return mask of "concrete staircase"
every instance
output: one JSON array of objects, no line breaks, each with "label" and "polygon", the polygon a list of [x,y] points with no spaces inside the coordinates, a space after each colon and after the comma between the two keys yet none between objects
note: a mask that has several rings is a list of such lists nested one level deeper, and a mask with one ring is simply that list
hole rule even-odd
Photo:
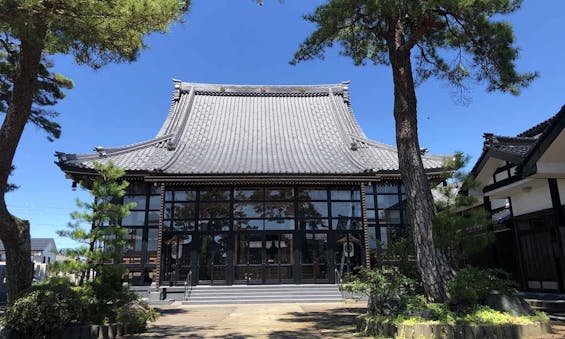
[{"label": "concrete staircase", "polygon": [[561,294],[541,293],[529,293],[519,293],[518,295],[524,299],[532,308],[532,309],[542,311],[548,314],[549,318],[553,320],[565,321],[565,295]]},{"label": "concrete staircase", "polygon": [[327,302],[340,302],[344,300],[337,286],[332,284],[316,285],[305,284],[303,285],[244,285],[222,286],[210,286],[202,285],[194,286],[188,299],[183,301],[184,293],[177,293],[167,292],[167,299],[183,300],[182,303],[187,305],[218,304],[241,304],[264,303],[304,303]]}]

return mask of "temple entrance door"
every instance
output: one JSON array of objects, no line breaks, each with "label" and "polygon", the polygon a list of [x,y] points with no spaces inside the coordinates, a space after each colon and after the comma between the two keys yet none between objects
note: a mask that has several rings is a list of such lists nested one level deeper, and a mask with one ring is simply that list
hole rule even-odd
[{"label": "temple entrance door", "polygon": [[301,283],[328,283],[330,278],[328,260],[328,233],[306,233],[304,239],[302,239],[301,279]]},{"label": "temple entrance door", "polygon": [[228,261],[229,238],[227,234],[202,234],[200,237],[200,257],[198,273],[199,284],[221,285],[226,284],[228,269],[227,265]]},{"label": "temple entrance door", "polygon": [[263,234],[253,234],[241,233],[235,235],[234,266],[234,283],[239,284],[262,284],[264,280],[263,275],[264,255],[263,238]]},{"label": "temple entrance door", "polygon": [[281,234],[265,234],[264,251],[266,257],[265,262],[265,276],[267,284],[271,284],[290,283],[294,282],[293,273],[294,257],[293,259],[294,247],[293,235],[289,233],[285,233]]},{"label": "temple entrance door", "polygon": [[194,247],[193,235],[171,234],[164,235],[163,254],[163,285],[182,285],[186,281],[188,273],[192,267],[191,253]]}]

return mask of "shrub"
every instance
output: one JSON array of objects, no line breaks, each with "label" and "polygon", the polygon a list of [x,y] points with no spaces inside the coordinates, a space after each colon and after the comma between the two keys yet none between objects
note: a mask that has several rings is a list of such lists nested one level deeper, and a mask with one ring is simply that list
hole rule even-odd
[{"label": "shrub", "polygon": [[381,267],[383,268],[370,269],[362,268],[353,280],[343,285],[344,290],[351,292],[361,292],[369,297],[368,308],[367,312],[371,315],[381,315],[385,316],[398,314],[403,304],[405,298],[413,294],[414,286],[414,281],[401,274],[397,267]]},{"label": "shrub", "polygon": [[514,282],[509,279],[508,273],[498,269],[490,269],[482,270],[468,266],[458,271],[454,280],[450,282],[449,287],[450,300],[449,304],[451,309],[457,312],[462,312],[475,305],[484,305],[486,297],[494,291],[504,294],[511,294],[516,291]]},{"label": "shrub", "polygon": [[65,328],[68,324],[76,321],[77,317],[81,312],[80,301],[78,293],[72,289],[69,280],[62,278],[52,278],[42,283],[34,285],[30,291],[15,301],[6,311],[4,320],[8,326],[14,329],[24,337],[29,338],[38,338],[48,335],[56,334]]},{"label": "shrub", "polygon": [[134,300],[120,307],[117,312],[117,321],[123,323],[127,328],[129,333],[140,333],[144,331],[146,327],[148,320],[152,322],[157,320],[159,313],[155,311],[152,307],[149,307],[147,303],[141,300]]}]

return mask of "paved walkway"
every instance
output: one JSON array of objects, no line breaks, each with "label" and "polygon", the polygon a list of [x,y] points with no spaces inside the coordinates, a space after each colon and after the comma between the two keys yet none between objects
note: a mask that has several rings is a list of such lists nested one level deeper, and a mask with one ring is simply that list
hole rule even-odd
[{"label": "paved walkway", "polygon": [[134,338],[297,338],[305,339],[326,338],[346,338],[359,337],[354,330],[356,316],[366,311],[366,303],[360,302],[345,303],[287,304],[257,304],[205,306],[192,306],[174,305],[159,307],[161,316],[157,322],[150,325],[147,332]]}]

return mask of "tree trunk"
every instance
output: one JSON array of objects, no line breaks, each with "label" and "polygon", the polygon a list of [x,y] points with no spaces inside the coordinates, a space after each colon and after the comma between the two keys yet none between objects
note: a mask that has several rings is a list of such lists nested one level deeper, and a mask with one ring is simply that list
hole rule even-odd
[{"label": "tree trunk", "polygon": [[29,39],[21,38],[19,60],[9,107],[0,131],[0,237],[6,250],[6,276],[8,299],[8,303],[12,303],[25,290],[31,286],[33,275],[33,268],[31,260],[29,222],[21,220],[10,214],[6,205],[5,196],[8,185],[8,179],[18,143],[29,118],[36,84],[45,34],[45,30],[34,26],[27,35]]},{"label": "tree trunk", "polygon": [[410,50],[402,50],[403,38],[402,28],[398,22],[393,28],[388,42],[389,56],[393,72],[394,92],[394,114],[396,125],[396,137],[400,172],[407,194],[408,207],[410,212],[418,267],[427,297],[436,302],[445,302],[448,297],[447,284],[454,276],[454,272],[443,252],[435,246],[432,230],[432,224],[434,217],[433,199],[429,183],[422,162],[417,129],[417,102],[411,65]]}]

